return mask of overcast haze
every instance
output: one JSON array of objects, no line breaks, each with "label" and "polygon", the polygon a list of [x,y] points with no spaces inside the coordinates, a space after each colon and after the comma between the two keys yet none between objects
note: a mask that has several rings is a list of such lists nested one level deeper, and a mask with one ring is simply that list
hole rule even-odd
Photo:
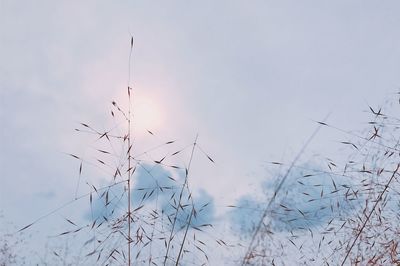
[{"label": "overcast haze", "polygon": [[[330,113],[329,122],[341,128],[359,129],[365,126],[367,105],[377,107],[398,91],[400,79],[400,4],[396,1],[93,1],[16,1],[0,0],[0,124],[1,166],[0,209],[7,220],[19,227],[72,199],[75,189],[78,164],[63,153],[84,153],[88,143],[74,131],[80,122],[97,124],[100,128],[106,128],[111,100],[122,100],[125,95],[128,79],[130,39],[132,34],[135,40],[131,75],[138,106],[138,137],[143,139],[144,147],[148,142],[147,128],[165,140],[176,139],[189,144],[198,133],[201,146],[217,162],[211,166],[201,158],[193,165],[198,177],[191,181],[195,191],[205,190],[213,198],[218,214],[224,213],[223,205],[232,204],[242,196],[253,192],[266,179],[265,161],[282,160],[290,161],[317,126],[314,120],[321,120]],[[335,153],[343,135],[325,129],[320,131],[308,150],[309,154],[315,153],[328,154]],[[140,120],[141,111],[148,119]]]}]

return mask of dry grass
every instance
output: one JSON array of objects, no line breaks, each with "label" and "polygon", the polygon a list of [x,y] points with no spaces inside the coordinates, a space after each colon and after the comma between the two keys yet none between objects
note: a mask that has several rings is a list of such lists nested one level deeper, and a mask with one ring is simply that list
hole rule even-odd
[{"label": "dry grass", "polygon": [[[85,253],[81,259],[81,263],[101,265],[146,265],[188,265],[194,257],[197,264],[204,264],[208,261],[206,240],[211,236],[205,233],[213,228],[210,223],[200,223],[202,214],[209,208],[207,203],[197,207],[190,186],[191,167],[197,150],[214,164],[213,159],[198,146],[198,136],[192,144],[182,146],[174,140],[160,141],[161,137],[150,129],[146,129],[148,137],[159,143],[148,149],[140,151],[135,146],[141,139],[134,137],[135,125],[133,100],[135,89],[130,83],[129,76],[127,91],[128,106],[124,107],[115,101],[111,102],[110,118],[114,126],[103,131],[88,123],[81,123],[76,130],[79,134],[90,135],[94,143],[85,155],[69,154],[78,164],[78,176],[73,200],[40,217],[19,230],[19,232],[25,231],[40,221],[76,202],[87,199],[90,211],[90,223],[81,225],[70,217],[64,217],[68,229],[57,234],[61,239],[70,236],[81,235],[77,239],[87,238],[81,245],[80,251]],[[108,179],[106,185],[100,186],[95,181],[93,168]],[[150,181],[151,185],[144,187],[135,184],[144,176]],[[53,251],[54,256],[63,261],[61,251]],[[131,60],[133,45],[132,37],[129,60]],[[80,195],[81,190],[87,191]]]},{"label": "dry grass", "polygon": [[[332,159],[320,158],[314,169],[307,165],[297,165],[275,162],[271,163],[288,169],[270,199],[276,203],[268,205],[243,259],[242,265],[289,265],[294,262],[303,265],[396,265],[400,263],[400,257],[397,247],[400,240],[398,221],[399,217],[398,210],[400,206],[399,159],[400,154],[398,133],[400,126],[400,119],[385,113],[397,108],[399,102],[387,102],[385,110],[369,108],[370,117],[367,128],[362,132],[357,133],[340,129],[324,122],[318,122],[324,127],[342,132],[347,139],[340,143],[346,148],[342,155],[348,154],[348,159],[336,163]],[[283,190],[281,185],[286,179],[289,171],[293,171],[289,184]]]},{"label": "dry grass", "polygon": [[[399,249],[400,233],[399,219],[400,195],[399,171],[400,161],[400,143],[399,138],[400,118],[386,113],[400,104],[388,102],[385,109],[369,107],[368,127],[362,132],[347,131],[329,124],[325,121],[318,122],[318,127],[291,163],[274,162],[270,165],[279,166],[283,174],[278,178],[276,187],[262,209],[259,222],[255,226],[247,245],[240,243],[245,250],[239,265],[290,265],[294,263],[301,265],[400,265]],[[87,155],[68,154],[77,162],[77,182],[72,200],[22,227],[18,232],[26,231],[34,225],[75,202],[86,200],[90,214],[90,223],[80,224],[71,217],[65,217],[66,230],[57,234],[59,238],[79,235],[78,240],[85,239],[80,245],[81,263],[101,265],[170,265],[209,264],[209,241],[215,241],[222,247],[228,245],[222,240],[216,239],[207,231],[212,230],[212,225],[201,220],[201,216],[208,209],[208,204],[197,206],[190,187],[191,167],[197,153],[214,163],[213,159],[200,148],[198,137],[188,145],[182,145],[174,140],[164,140],[150,129],[146,129],[148,137],[158,143],[151,148],[139,152],[136,147],[140,139],[136,138],[133,102],[135,89],[131,84],[129,73],[127,91],[127,106],[123,106],[115,101],[111,102],[110,118],[113,126],[104,131],[88,123],[81,123],[75,131],[91,136],[94,143]],[[321,127],[342,132],[347,138],[341,141],[346,159],[341,161],[322,158],[312,166],[298,163],[300,157]],[[108,178],[106,184],[99,185],[92,168]],[[0,249],[0,253],[9,260],[13,259],[6,242]],[[53,250],[53,255],[61,261],[66,261],[61,252]],[[144,187],[140,182],[143,174],[149,180]],[[133,48],[133,38],[131,40],[130,62]]]}]

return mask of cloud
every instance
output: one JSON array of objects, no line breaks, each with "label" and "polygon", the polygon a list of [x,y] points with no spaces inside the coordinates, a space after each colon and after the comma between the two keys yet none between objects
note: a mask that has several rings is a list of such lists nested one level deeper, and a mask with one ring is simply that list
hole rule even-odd
[{"label": "cloud", "polygon": [[262,215],[262,207],[265,206],[261,200],[257,199],[251,195],[245,195],[240,198],[237,202],[234,208],[230,213],[230,217],[232,225],[232,229],[236,232],[240,232],[245,234],[245,235],[249,234],[254,231],[255,227],[261,219]]},{"label": "cloud", "polygon": [[126,211],[126,205],[124,198],[125,194],[123,185],[119,184],[106,190],[96,192],[92,192],[91,196],[92,200],[90,206],[83,215],[86,220],[91,221],[97,220],[99,222],[110,219],[115,218]]},{"label": "cloud", "polygon": [[161,196],[162,201],[166,201],[166,198],[170,196],[177,191],[178,182],[182,181],[183,177],[177,173],[173,173],[167,170],[159,164],[154,164],[152,165],[139,163],[136,167],[135,173],[133,177],[133,183],[132,204],[137,205],[143,202],[152,202]]},{"label": "cloud", "polygon": [[[187,200],[189,196],[187,192],[184,192],[182,198],[184,199],[184,203],[180,209],[179,207],[178,215],[176,221],[176,228],[181,229],[185,228],[190,218],[191,222],[191,227],[199,228],[198,227],[211,225],[215,218],[215,210],[214,201],[212,197],[204,190],[200,190],[198,194],[193,197],[193,206],[191,205],[191,201]],[[162,204],[162,210],[167,216],[171,217],[175,216],[179,198],[179,193],[175,193],[170,201],[164,201]],[[196,211],[191,216],[192,208]]]},{"label": "cloud", "polygon": [[192,228],[198,226],[205,224],[210,224],[214,219],[215,206],[213,198],[204,190],[200,190],[189,197],[189,193],[186,188],[182,190],[182,186],[185,178],[183,171],[169,171],[159,164],[149,165],[151,164],[139,164],[134,177],[134,189],[133,193],[132,204],[136,206],[147,203],[153,203],[157,202],[161,209],[162,213],[170,217],[175,215],[179,200],[181,197],[181,205],[178,212],[177,223],[177,228],[184,227],[189,219],[192,208],[192,199],[195,211],[191,219]]},{"label": "cloud", "polygon": [[[175,215],[180,197],[181,203],[178,212],[175,228],[179,229],[186,226],[192,211],[192,206],[194,206],[194,212],[191,219],[191,227],[206,226],[213,223],[215,216],[215,209],[214,200],[212,196],[202,189],[189,196],[189,192],[186,188],[182,190],[182,186],[184,181],[184,175],[181,170],[169,171],[161,165],[157,164],[138,164],[135,173],[132,178],[133,184],[131,198],[132,210],[143,206],[146,211],[156,210],[173,220]],[[117,185],[104,191],[93,194],[93,202],[91,209],[87,210],[84,216],[87,220],[97,219],[103,221],[104,217],[108,219],[116,217],[126,212],[127,207],[125,191],[122,185]]]},{"label": "cloud", "polygon": [[[307,228],[313,228],[327,224],[331,219],[339,217],[344,219],[349,213],[354,211],[355,206],[363,200],[362,196],[350,200],[345,196],[351,186],[352,180],[343,176],[337,175],[332,172],[322,170],[323,168],[314,164],[304,164],[292,169],[268,211],[264,224],[274,231],[289,231]],[[278,173],[272,176],[280,177],[274,180],[270,179],[261,184],[264,190],[264,194],[257,198],[256,195],[250,194],[240,197],[235,206],[238,206],[231,211],[231,222],[233,227],[246,234],[253,232],[255,227],[259,222],[278,184],[282,179],[283,175]]]}]

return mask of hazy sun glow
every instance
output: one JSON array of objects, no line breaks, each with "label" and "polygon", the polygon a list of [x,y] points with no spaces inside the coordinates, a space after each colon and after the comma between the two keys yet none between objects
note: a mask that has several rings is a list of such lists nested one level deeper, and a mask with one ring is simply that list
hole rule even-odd
[{"label": "hazy sun glow", "polygon": [[[132,105],[132,110],[131,108],[133,118],[132,121],[132,128],[136,134],[140,134],[145,133],[147,134],[147,130],[152,131],[156,131],[162,127],[164,119],[163,118],[162,106],[157,96],[146,92],[143,90],[137,90],[132,93],[132,97],[131,101]],[[116,98],[119,104],[122,104],[123,108],[127,106],[127,98],[126,91],[118,94]]]},{"label": "hazy sun glow", "polygon": [[155,97],[153,98],[143,95],[139,95],[141,96],[133,100],[133,126],[139,133],[145,130],[153,131],[159,129],[162,125],[163,120],[160,105]]}]

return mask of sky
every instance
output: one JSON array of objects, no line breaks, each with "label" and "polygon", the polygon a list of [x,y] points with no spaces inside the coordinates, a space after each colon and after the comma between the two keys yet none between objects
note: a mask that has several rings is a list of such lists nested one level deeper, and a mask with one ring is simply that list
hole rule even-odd
[{"label": "sky", "polygon": [[[258,1],[117,1],[18,1],[0,0],[0,149],[1,184],[0,189],[0,209],[4,218],[12,224],[5,231],[20,227],[73,199],[76,188],[78,163],[66,154],[90,154],[94,143],[92,139],[73,130],[83,123],[91,123],[102,129],[109,127],[111,101],[124,102],[128,83],[134,87],[138,150],[144,150],[158,141],[177,140],[180,147],[192,143],[198,133],[199,146],[216,162],[211,164],[201,152],[195,154],[191,183],[194,193],[212,200],[212,216],[224,226],[228,226],[226,206],[261,191],[265,181],[273,179],[272,170],[266,169],[266,162],[278,160],[290,162],[317,127],[317,122],[329,115],[328,122],[340,128],[354,130],[365,127],[367,106],[377,108],[398,92],[400,63],[399,6],[397,1]],[[349,136],[323,127],[308,147],[304,156],[319,154],[336,157],[339,153],[338,143]],[[129,62],[131,35],[134,39],[133,55]],[[45,229],[51,222],[51,217],[40,222]],[[93,182],[102,183],[103,179],[95,177]]]}]

